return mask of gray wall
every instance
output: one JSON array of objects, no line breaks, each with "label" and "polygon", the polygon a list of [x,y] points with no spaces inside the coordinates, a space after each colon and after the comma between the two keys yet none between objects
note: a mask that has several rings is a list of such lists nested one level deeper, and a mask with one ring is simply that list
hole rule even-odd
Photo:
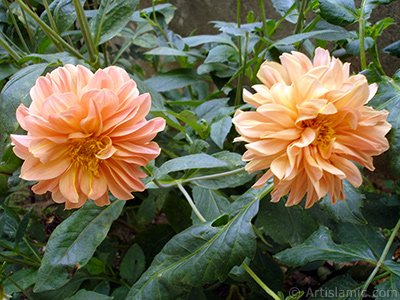
[{"label": "gray wall", "polygon": [[[189,35],[193,30],[197,29],[195,34],[216,34],[219,32],[209,22],[214,20],[236,22],[236,17],[237,13],[236,6],[236,0],[170,0],[170,3],[177,7],[174,18],[170,25],[172,30],[184,37]],[[372,23],[384,18],[389,17],[393,18],[396,24],[391,26],[385,30],[383,36],[378,38],[378,50],[380,51],[386,46],[400,39],[400,21],[400,1],[397,0],[388,5],[383,5],[375,9],[369,21]],[[396,70],[400,68],[400,59],[392,56],[380,54],[381,62],[387,74],[391,76]],[[245,19],[247,14],[251,9],[254,13],[255,17],[260,19],[258,0],[241,0],[242,22],[245,23]],[[281,17],[274,9],[270,0],[264,0],[265,10],[267,19],[277,19]],[[283,22],[282,27],[273,38],[279,38],[285,36],[290,35],[293,29],[293,25],[287,22]],[[352,71],[359,72],[360,68],[358,58],[349,59],[352,64]],[[141,0],[139,8],[143,8],[151,6],[151,0]],[[357,0],[356,7],[359,7],[361,1]]]}]

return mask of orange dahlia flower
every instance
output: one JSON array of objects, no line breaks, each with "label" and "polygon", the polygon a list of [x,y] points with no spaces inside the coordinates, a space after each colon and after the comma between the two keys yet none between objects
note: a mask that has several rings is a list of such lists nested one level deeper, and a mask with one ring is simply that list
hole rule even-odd
[{"label": "orange dahlia flower", "polygon": [[328,193],[332,203],[346,198],[343,192],[343,179],[347,179],[354,187],[361,186],[362,180],[360,172],[353,162],[373,170],[372,156],[378,155],[387,150],[389,145],[385,136],[392,126],[386,120],[388,111],[375,111],[372,107],[364,106],[374,95],[377,89],[377,84],[368,85],[366,78],[362,75],[349,76],[349,65],[335,58],[331,58],[328,51],[317,48],[313,62],[306,56],[300,52],[285,53],[280,57],[281,63],[267,61],[263,63],[257,75],[263,84],[254,85],[255,95],[244,89],[244,101],[257,107],[256,111],[245,112],[237,110],[233,122],[241,136],[234,141],[245,141],[247,150],[243,156],[243,161],[250,161],[245,168],[250,172],[269,169],[255,184],[254,188],[261,188],[273,175],[275,188],[272,192],[272,201],[277,202],[283,196],[289,193],[286,206],[298,204],[307,192],[306,208],[310,207]]},{"label": "orange dahlia flower", "polygon": [[32,102],[29,108],[21,104],[17,110],[17,119],[22,128],[27,131],[28,135],[11,135],[16,155],[25,160],[22,166],[20,178],[38,181],[32,188],[34,192],[40,194],[51,191],[53,200],[58,203],[65,203],[65,209],[81,207],[87,199],[94,200],[97,205],[102,206],[110,203],[108,195],[109,189],[116,198],[125,200],[133,198],[131,191],[144,191],[145,185],[139,180],[147,176],[138,169],[159,155],[160,149],[156,142],[149,142],[166,126],[163,118],[155,118],[148,121],[144,117],[150,112],[151,100],[149,93],[140,95],[135,83],[123,69],[116,67],[111,67],[98,71],[94,74],[83,66],[66,65],[55,70],[43,77],[38,78],[35,85],[30,92]]}]

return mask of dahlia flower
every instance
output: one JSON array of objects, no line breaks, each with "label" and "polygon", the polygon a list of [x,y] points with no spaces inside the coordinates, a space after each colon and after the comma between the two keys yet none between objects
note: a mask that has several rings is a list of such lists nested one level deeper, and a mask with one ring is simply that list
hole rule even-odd
[{"label": "dahlia flower", "polygon": [[150,112],[151,100],[149,93],[140,95],[135,83],[123,69],[113,66],[94,73],[82,66],[67,65],[56,69],[44,77],[39,77],[30,92],[32,102],[28,109],[22,104],[17,109],[17,119],[21,127],[29,133],[25,135],[11,135],[15,154],[24,160],[20,177],[26,180],[39,181],[31,188],[34,192],[40,194],[50,191],[55,202],[64,203],[66,209],[81,207],[87,199],[94,200],[97,205],[102,206],[110,203],[108,194],[109,190],[116,198],[124,200],[133,198],[131,191],[144,191],[145,185],[139,180],[147,176],[138,169],[159,155],[160,149],[156,142],[149,142],[166,126],[163,118],[155,118],[148,121],[144,117]]},{"label": "dahlia flower", "polygon": [[244,89],[244,101],[256,107],[255,111],[244,112],[240,110],[236,112],[233,122],[241,136],[234,141],[245,141],[247,150],[243,156],[243,161],[249,161],[245,169],[250,172],[269,169],[255,184],[254,188],[261,188],[272,176],[274,181],[274,189],[271,194],[273,203],[279,201],[281,197],[289,193],[286,205],[291,206],[299,203],[307,193],[306,208],[310,207],[328,193],[333,204],[338,200],[344,200],[343,180],[347,179],[353,186],[358,187],[363,182],[360,172],[354,162],[374,171],[372,157],[380,154],[388,149],[389,145],[385,136],[392,126],[386,120],[388,111],[377,111],[365,104],[373,97],[377,90],[377,84],[368,85],[366,78],[362,75],[349,76],[349,65],[335,58],[331,58],[328,51],[318,47],[313,62],[303,54],[298,52],[286,53],[280,57],[281,63],[267,61],[263,63],[257,75],[262,83],[254,86],[255,95]]}]

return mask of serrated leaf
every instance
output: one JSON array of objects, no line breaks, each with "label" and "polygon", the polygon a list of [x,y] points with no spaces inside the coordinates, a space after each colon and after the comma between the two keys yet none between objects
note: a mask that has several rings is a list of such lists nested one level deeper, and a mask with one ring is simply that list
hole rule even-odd
[{"label": "serrated leaf", "polygon": [[85,265],[93,255],[97,247],[104,239],[112,223],[120,214],[126,201],[116,200],[109,205],[104,207],[98,207],[94,202],[89,201],[81,208],[60,224],[53,232],[47,244],[46,249],[38,275],[38,280],[33,291],[37,292],[55,289],[61,287],[70,280],[68,275],[77,267]]},{"label": "serrated leaf", "polygon": [[229,116],[225,116],[225,117],[218,121],[214,123],[212,123],[211,128],[210,136],[211,138],[217,145],[220,149],[223,149],[223,144],[228,133],[229,133],[232,126],[232,118]]},{"label": "serrated leaf", "polygon": [[375,286],[375,292],[374,290],[375,300],[396,300],[400,298],[400,277],[396,275],[392,274],[391,274],[389,278],[385,280],[381,283]]},{"label": "serrated leaf", "polygon": [[319,227],[308,211],[299,206],[286,207],[283,200],[277,203],[270,202],[270,198],[265,198],[261,203],[258,217],[257,218],[257,224],[262,227],[261,231],[272,238],[276,242],[282,245],[290,244],[292,246],[302,243]]},{"label": "serrated leaf", "polygon": [[335,277],[331,280],[324,284],[318,289],[314,291],[308,293],[308,296],[312,296],[308,299],[317,300],[357,300],[359,295],[362,294],[360,290],[363,284],[359,284],[352,279],[351,276],[346,274],[347,275],[342,275]]},{"label": "serrated leaf", "polygon": [[357,15],[355,7],[354,1],[342,0],[319,0],[320,6],[319,4],[320,13],[321,17],[330,23],[344,27],[357,21]]},{"label": "serrated leaf", "polygon": [[194,69],[175,69],[166,73],[160,74],[146,80],[144,82],[155,90],[159,92],[163,92],[175,89],[184,87],[198,82],[201,78]]},{"label": "serrated leaf", "polygon": [[169,160],[160,167],[156,169],[153,176],[157,178],[172,172],[183,170],[192,169],[203,169],[212,168],[223,167],[227,166],[226,162],[206,154],[196,154],[184,156]]},{"label": "serrated leaf", "polygon": [[175,300],[179,295],[193,287],[199,287],[205,284],[219,280],[223,281],[234,266],[241,264],[245,257],[253,257],[255,250],[255,237],[250,222],[258,210],[258,200],[266,190],[262,189],[255,192],[251,190],[246,193],[239,199],[232,204],[230,221],[222,227],[212,227],[210,223],[204,223],[193,226],[173,237],[156,257],[150,267],[132,288],[127,299]]},{"label": "serrated leaf", "polygon": [[319,260],[331,260],[338,263],[343,262],[347,262],[359,260],[364,260],[372,263],[376,263],[376,260],[371,250],[365,245],[360,245],[356,246],[351,244],[347,244],[339,245],[334,243],[331,236],[331,232],[328,228],[321,226],[318,230],[311,235],[305,242],[290,249],[287,249],[275,255],[275,257],[279,259],[281,263],[291,266],[302,266],[309,262]]},{"label": "serrated leaf", "polygon": [[122,260],[120,267],[120,271],[121,277],[127,281],[131,286],[138,279],[145,269],[145,256],[142,250],[138,244],[133,244],[129,249]]},{"label": "serrated leaf", "polygon": [[95,292],[83,289],[81,290],[80,290],[73,296],[66,299],[67,300],[86,300],[90,299],[103,300],[112,300],[115,298],[106,295]]},{"label": "serrated leaf", "polygon": [[[198,209],[203,216],[207,221],[212,221],[216,218],[223,214],[227,213],[230,202],[224,197],[218,194],[213,190],[199,187],[195,186],[192,191],[193,195],[193,199]],[[199,224],[200,221],[193,211],[192,213],[192,219],[195,224]]]},{"label": "serrated leaf", "polygon": [[367,224],[367,222],[363,216],[361,210],[363,206],[363,201],[366,197],[358,191],[360,190],[354,188],[347,180],[343,180],[343,189],[346,199],[342,201],[339,201],[334,204],[331,203],[329,196],[325,196],[319,204],[323,209],[329,212],[334,219],[338,222],[347,222],[357,224]]},{"label": "serrated leaf", "polygon": [[119,33],[126,25],[129,21],[139,3],[139,0],[102,0],[100,6],[96,15],[91,19],[89,23],[90,31],[92,33],[95,45],[99,45],[104,43],[108,41]]}]

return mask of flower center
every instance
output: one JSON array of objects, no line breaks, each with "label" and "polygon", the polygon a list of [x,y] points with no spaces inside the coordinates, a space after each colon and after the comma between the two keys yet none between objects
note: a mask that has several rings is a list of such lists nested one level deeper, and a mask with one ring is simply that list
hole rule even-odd
[{"label": "flower center", "polygon": [[68,152],[72,159],[73,163],[95,173],[97,173],[98,166],[101,161],[96,155],[100,151],[106,147],[106,143],[99,139],[92,137],[90,137],[84,140],[75,141],[70,144]]},{"label": "flower center", "polygon": [[303,127],[309,127],[317,130],[317,136],[313,143],[313,144],[321,146],[323,148],[327,148],[334,137],[335,133],[335,131],[332,127],[332,123],[328,120],[325,118],[318,116],[317,117],[317,118],[309,120],[304,121],[303,123]]}]

